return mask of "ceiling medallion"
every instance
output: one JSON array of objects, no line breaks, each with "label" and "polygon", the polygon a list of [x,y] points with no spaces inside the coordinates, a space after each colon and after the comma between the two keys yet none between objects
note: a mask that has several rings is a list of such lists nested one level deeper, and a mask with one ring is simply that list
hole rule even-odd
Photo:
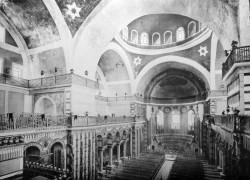
[{"label": "ceiling medallion", "polygon": [[181,108],[181,112],[183,113],[187,112],[187,106],[186,108],[185,106]]},{"label": "ceiling medallion", "polygon": [[76,18],[74,17],[80,17],[79,11],[80,13],[81,9],[81,8],[76,6],[75,2],[73,2],[71,6],[70,4],[67,5],[68,9],[66,14],[70,15],[73,20]]},{"label": "ceiling medallion", "polygon": [[165,107],[167,108],[164,108],[165,113],[170,113],[171,112],[171,108],[169,107]]},{"label": "ceiling medallion", "polygon": [[200,56],[202,56],[206,57],[207,52],[208,54],[207,46],[202,47],[201,45],[200,48],[198,51],[200,54]]},{"label": "ceiling medallion", "polygon": [[135,57],[133,63],[137,66],[141,64],[142,59],[138,56],[136,59]]}]

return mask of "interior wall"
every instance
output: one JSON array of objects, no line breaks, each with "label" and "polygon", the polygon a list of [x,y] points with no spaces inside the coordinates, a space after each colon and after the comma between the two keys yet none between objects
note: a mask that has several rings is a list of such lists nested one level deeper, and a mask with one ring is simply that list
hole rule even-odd
[{"label": "interior wall", "polygon": [[0,90],[0,114],[5,114],[5,91]]},{"label": "interior wall", "polygon": [[13,92],[9,92],[8,95],[8,112],[10,113],[14,113],[19,114],[23,112],[24,112],[24,94]]},{"label": "interior wall", "polygon": [[[23,63],[22,56],[20,54],[10,51],[0,48],[0,60],[1,58],[4,62],[3,63],[3,74],[8,67],[11,71],[12,68],[12,63],[17,63],[15,64],[23,65]],[[12,74],[11,72],[9,73]]]},{"label": "interior wall", "polygon": [[110,115],[115,114],[115,116],[130,116],[130,102],[110,102],[112,103],[108,103],[109,111]]}]

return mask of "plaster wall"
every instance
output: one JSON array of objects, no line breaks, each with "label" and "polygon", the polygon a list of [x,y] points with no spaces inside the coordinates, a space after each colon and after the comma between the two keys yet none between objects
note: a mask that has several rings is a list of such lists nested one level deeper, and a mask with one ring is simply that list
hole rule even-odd
[{"label": "plaster wall", "polygon": [[96,100],[96,110],[97,114],[100,114],[100,116],[103,116],[111,113],[109,113],[109,109],[107,103],[108,102],[101,101]]},{"label": "plaster wall", "polygon": [[23,112],[24,112],[24,94],[13,92],[8,92],[8,112],[10,113],[14,113],[19,114]]},{"label": "plaster wall", "polygon": [[81,87],[74,85],[76,86],[72,86],[71,91],[71,110],[74,114],[79,115],[85,115],[86,112],[88,112],[88,115],[91,116],[96,116],[97,114],[96,107],[95,96],[97,92],[98,91],[90,89],[82,87]]},{"label": "plaster wall", "polygon": [[109,96],[114,97],[115,97],[117,93],[118,96],[125,96],[125,92],[127,96],[128,95],[131,95],[131,88],[130,84],[114,84],[112,85],[108,85],[109,92]]},{"label": "plaster wall", "polygon": [[5,91],[0,90],[0,114],[4,114],[5,112]]},{"label": "plaster wall", "polygon": [[113,114],[115,114],[115,116],[130,116],[130,102],[110,102],[109,104],[108,102],[109,111],[110,115]]},{"label": "plaster wall", "polygon": [[[20,54],[10,51],[0,48],[0,60],[1,58],[4,62],[3,63],[3,72],[8,68],[10,68],[11,71],[12,68],[12,63],[15,63],[19,65],[23,65],[23,63],[22,56]],[[0,72],[1,74],[1,69]]]},{"label": "plaster wall", "polygon": [[[65,74],[66,72],[66,63],[63,49],[61,48],[57,48],[55,49],[54,49],[42,52],[37,54],[31,55],[32,63],[31,65],[33,73],[31,77],[29,78],[39,78],[48,76],[52,76],[56,75]],[[43,71],[44,71],[44,75],[42,77],[40,73],[42,71]],[[57,73],[55,73],[55,68],[57,68]]]},{"label": "plaster wall", "polygon": [[[34,97],[34,108],[39,108],[34,110],[39,112],[36,113],[43,113],[47,112],[58,115],[63,115],[65,111],[64,112],[65,104],[64,92],[54,92],[52,93],[47,93],[35,94]],[[37,102],[41,100],[41,99],[39,98],[45,98],[43,99],[42,100],[42,102]],[[49,109],[51,108],[55,109],[52,111]],[[44,111],[46,112],[41,112]]]}]

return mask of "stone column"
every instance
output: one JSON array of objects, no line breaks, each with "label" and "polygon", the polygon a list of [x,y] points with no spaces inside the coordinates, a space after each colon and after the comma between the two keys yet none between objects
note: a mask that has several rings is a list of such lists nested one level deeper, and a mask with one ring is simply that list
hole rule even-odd
[{"label": "stone column", "polygon": [[99,149],[99,154],[100,162],[99,171],[102,172],[103,168],[103,149],[101,149],[100,151]]},{"label": "stone column", "polygon": [[137,138],[138,138],[137,143],[138,144],[137,147],[138,148],[137,153],[137,157],[141,156],[140,155],[140,148],[141,136],[140,129],[137,130],[138,135]]},{"label": "stone column", "polygon": [[117,147],[117,160],[120,161],[120,144],[118,142]]},{"label": "stone column", "polygon": [[4,109],[5,113],[6,114],[7,114],[9,110],[8,109],[8,105],[9,97],[8,99],[9,93],[8,91],[5,91],[5,111]]},{"label": "stone column", "polygon": [[127,145],[127,141],[125,139],[123,146],[123,157],[126,157],[126,153]]},{"label": "stone column", "polygon": [[67,155],[66,146],[63,150],[64,154],[64,167],[63,167],[65,171],[66,169],[66,167],[67,163],[66,165],[67,161]]},{"label": "stone column", "polygon": [[112,146],[109,146],[109,155],[110,167],[112,164],[113,154],[113,150]]},{"label": "stone column", "polygon": [[130,157],[132,157],[133,153],[132,155],[133,150],[132,143],[133,139],[132,141],[133,137],[132,136],[132,131],[130,134]]}]

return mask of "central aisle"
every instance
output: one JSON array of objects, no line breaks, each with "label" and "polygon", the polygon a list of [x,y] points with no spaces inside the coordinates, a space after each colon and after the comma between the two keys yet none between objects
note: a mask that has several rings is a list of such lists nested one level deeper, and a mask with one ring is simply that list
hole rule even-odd
[{"label": "central aisle", "polygon": [[176,158],[176,155],[174,155],[166,154],[165,157],[165,161],[157,175],[154,180],[167,180],[173,165]]}]

